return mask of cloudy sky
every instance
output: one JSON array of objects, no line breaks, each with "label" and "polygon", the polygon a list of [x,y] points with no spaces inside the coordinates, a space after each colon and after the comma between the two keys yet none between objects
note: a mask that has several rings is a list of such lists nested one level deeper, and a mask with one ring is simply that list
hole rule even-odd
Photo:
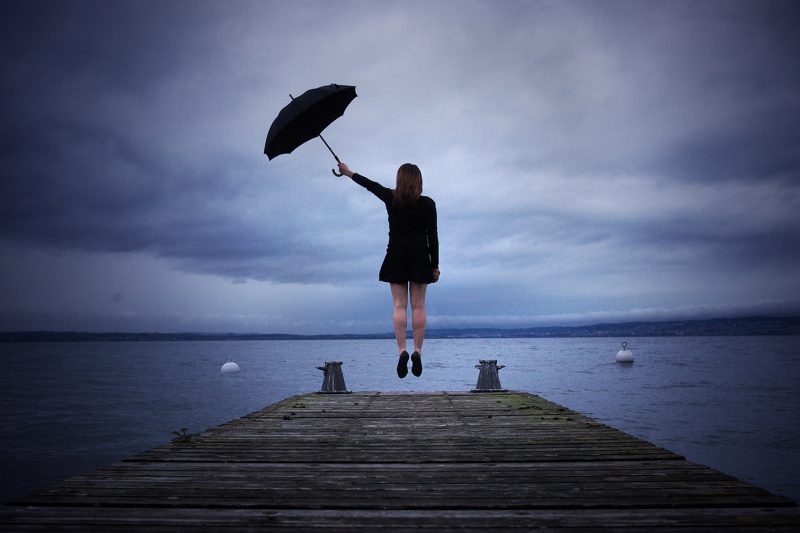
[{"label": "cloudy sky", "polygon": [[408,160],[422,167],[425,191],[438,205],[442,279],[428,293],[429,327],[521,326],[800,312],[800,62],[800,7],[793,1],[359,1],[11,1],[3,2],[0,54],[3,66],[0,135],[0,330],[177,331],[322,333],[391,331],[389,288],[377,280],[388,231],[384,207],[368,192],[329,171],[335,162],[318,139],[270,162],[263,154],[264,139],[274,117],[293,94],[331,83],[355,85],[359,96],[324,135],[343,160],[359,172],[391,187],[397,167]]}]

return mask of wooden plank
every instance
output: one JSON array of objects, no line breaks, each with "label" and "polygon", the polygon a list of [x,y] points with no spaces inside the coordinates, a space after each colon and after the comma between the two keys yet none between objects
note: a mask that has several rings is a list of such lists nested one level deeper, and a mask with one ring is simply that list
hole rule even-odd
[{"label": "wooden plank", "polygon": [[206,431],[187,444],[168,444],[63,482],[16,501],[0,515],[0,531],[302,531],[321,526],[331,531],[449,529],[480,531],[543,528],[595,531],[599,528],[672,531],[706,530],[773,531],[800,529],[800,518],[795,503],[706,467],[686,461],[683,457],[531,394],[442,393],[322,395],[299,395]]},{"label": "wooden plank", "polygon": [[176,531],[175,526],[190,530],[225,531],[241,531],[245,528],[276,530],[283,528],[291,529],[300,526],[323,526],[327,528],[373,530],[392,523],[406,529],[440,529],[454,523],[462,524],[462,529],[471,530],[552,528],[557,529],[624,527],[628,530],[682,530],[702,528],[727,528],[733,523],[741,523],[736,531],[766,530],[773,531],[791,531],[795,524],[791,515],[784,510],[771,508],[740,510],[718,509],[699,510],[690,516],[681,510],[628,510],[512,511],[426,511],[418,510],[386,511],[312,510],[251,510],[221,511],[210,509],[176,509],[167,514],[158,509],[98,509],[76,508],[64,509],[42,508],[19,518],[17,526],[45,524],[55,526],[74,526],[77,532],[81,527],[94,528],[100,526],[115,530],[121,526],[131,526],[131,530],[146,528],[150,531]]}]

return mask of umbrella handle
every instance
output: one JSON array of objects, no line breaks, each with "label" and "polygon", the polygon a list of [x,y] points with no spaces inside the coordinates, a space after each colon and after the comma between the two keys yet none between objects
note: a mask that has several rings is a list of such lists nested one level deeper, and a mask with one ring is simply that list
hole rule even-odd
[{"label": "umbrella handle", "polygon": [[341,173],[336,172],[336,170],[335,169],[331,169],[332,172],[335,176],[340,177],[344,175]]}]

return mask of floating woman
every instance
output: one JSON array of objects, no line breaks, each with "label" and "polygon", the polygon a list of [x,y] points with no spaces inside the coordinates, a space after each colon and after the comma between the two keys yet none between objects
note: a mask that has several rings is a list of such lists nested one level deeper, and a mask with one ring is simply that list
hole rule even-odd
[{"label": "floating woman", "polygon": [[339,162],[339,172],[371,192],[385,204],[389,223],[389,240],[386,253],[379,274],[379,280],[390,284],[393,303],[393,323],[399,354],[397,376],[403,378],[407,375],[409,355],[406,348],[407,312],[410,296],[414,350],[410,357],[412,364],[412,373],[419,377],[422,372],[421,353],[425,334],[426,320],[425,300],[427,285],[438,281],[440,274],[439,267],[439,250],[436,205],[432,199],[422,195],[422,173],[415,164],[406,163],[400,166],[397,172],[395,189],[390,189],[350,170],[346,164]]}]

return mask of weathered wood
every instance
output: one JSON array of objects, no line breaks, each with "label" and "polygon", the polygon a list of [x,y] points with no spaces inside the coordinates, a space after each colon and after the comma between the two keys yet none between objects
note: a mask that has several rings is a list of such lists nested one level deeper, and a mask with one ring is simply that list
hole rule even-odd
[{"label": "weathered wood", "polygon": [[13,501],[0,515],[1,531],[301,531],[324,526],[328,531],[447,529],[480,531],[546,528],[594,531],[603,528],[649,531],[729,530],[742,531],[795,531],[800,529],[800,517],[795,503],[631,436],[531,394],[414,393],[410,394],[356,393],[348,395],[303,394],[206,431],[187,444],[167,444]]}]

